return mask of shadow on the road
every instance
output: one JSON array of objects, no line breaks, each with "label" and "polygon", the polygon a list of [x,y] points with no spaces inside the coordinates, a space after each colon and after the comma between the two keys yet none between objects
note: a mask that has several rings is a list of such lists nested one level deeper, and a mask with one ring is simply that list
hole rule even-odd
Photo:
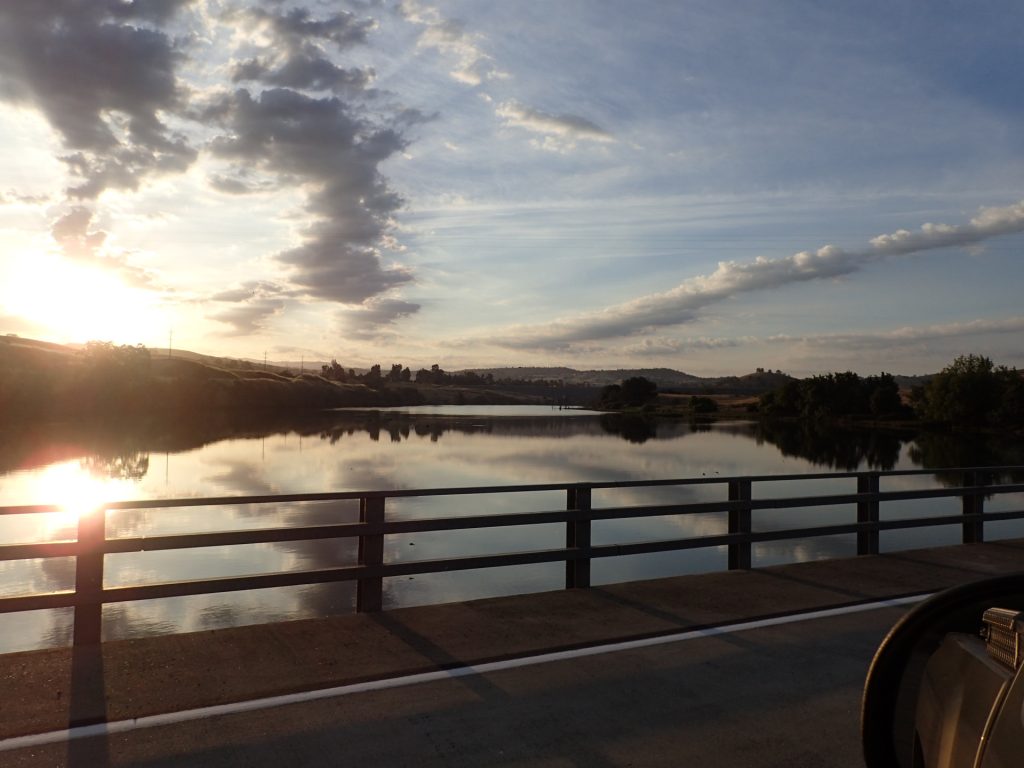
[{"label": "shadow on the road", "polygon": [[[400,621],[394,615],[384,612],[371,614],[374,621],[442,669],[448,669],[470,665],[474,661],[457,658],[431,640]],[[509,694],[482,674],[472,674],[452,679],[465,686],[481,699],[481,704],[489,708],[494,707],[508,706],[512,699]],[[576,744],[576,754],[567,757],[576,768],[614,768],[614,763],[608,761],[605,755],[585,744]]]},{"label": "shadow on the road", "polygon": [[981,567],[972,567],[962,564],[952,564],[936,562],[934,559],[915,557],[911,555],[902,553],[886,553],[885,557],[889,559],[918,564],[932,568],[980,576],[988,576],[1003,572],[1001,568],[994,569]]},{"label": "shadow on the road", "polygon": [[819,580],[800,577],[787,572],[783,573],[777,570],[758,570],[759,575],[804,585],[819,590],[823,590],[833,594],[859,600],[877,599],[878,595],[868,592],[844,588],[831,584],[824,584]]},{"label": "shadow on the road", "polygon": [[[374,621],[440,669],[449,669],[466,666],[472,663],[472,660],[460,659],[454,656],[427,637],[417,632],[387,612],[377,612],[369,615]],[[481,675],[470,675],[457,678],[459,682],[467,687],[483,699],[493,701],[507,698],[507,694]]]},{"label": "shadow on the road", "polygon": [[[102,643],[74,646],[72,653],[69,728],[98,724],[107,722],[106,693]],[[68,742],[67,765],[71,768],[98,768],[109,765],[110,759],[107,735],[73,739]]]}]

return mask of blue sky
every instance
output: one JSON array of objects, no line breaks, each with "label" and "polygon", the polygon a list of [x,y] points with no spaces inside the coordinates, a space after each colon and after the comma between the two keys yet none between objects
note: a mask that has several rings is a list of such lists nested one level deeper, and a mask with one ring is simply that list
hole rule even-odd
[{"label": "blue sky", "polygon": [[964,352],[984,352],[999,362],[1023,367],[1020,248],[1024,241],[1022,9],[1014,2],[569,2],[231,2],[215,0],[7,0],[0,13],[0,331],[63,341],[99,339],[164,347],[173,328],[174,345],[216,354],[295,360],[336,358],[350,367],[395,362],[446,367],[565,364],[577,367],[672,367],[707,376],[776,367],[798,375],[833,370],[929,373]]}]

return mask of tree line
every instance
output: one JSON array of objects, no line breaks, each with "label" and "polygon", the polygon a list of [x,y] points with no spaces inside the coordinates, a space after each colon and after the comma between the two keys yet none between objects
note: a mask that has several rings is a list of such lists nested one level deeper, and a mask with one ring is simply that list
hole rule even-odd
[{"label": "tree line", "polygon": [[864,377],[852,372],[832,373],[792,381],[760,397],[759,410],[766,417],[796,417],[812,420],[824,420],[847,417],[870,417],[880,419],[913,419],[962,427],[1024,427],[1024,380],[1016,369],[995,365],[990,358],[980,355],[961,355],[923,385],[912,388],[905,404],[893,375],[885,373]]},{"label": "tree line", "polygon": [[525,385],[551,387],[560,387],[564,383],[560,380],[547,380],[502,378],[496,379],[491,372],[481,374],[471,370],[458,372],[447,372],[437,364],[433,364],[429,369],[423,368],[413,373],[410,368],[399,363],[393,364],[388,372],[384,372],[380,364],[374,364],[367,372],[359,373],[352,368],[346,369],[335,359],[329,364],[322,365],[321,376],[329,380],[341,382],[356,382],[374,386],[390,383],[413,382],[424,384],[466,386]]}]

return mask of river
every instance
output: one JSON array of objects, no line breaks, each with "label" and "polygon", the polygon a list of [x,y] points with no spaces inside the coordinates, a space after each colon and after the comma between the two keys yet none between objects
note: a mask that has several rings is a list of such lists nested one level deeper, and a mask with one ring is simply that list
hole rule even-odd
[{"label": "river", "polygon": [[[810,431],[794,426],[769,428],[743,421],[692,424],[682,420],[652,421],[549,407],[454,406],[333,412],[295,417],[197,417],[136,424],[32,424],[0,430],[0,505],[60,504],[61,513],[0,517],[0,544],[73,539],[77,514],[104,501],[311,492],[812,473],[842,470],[1024,464],[1021,441],[873,432]],[[104,608],[104,638],[113,639],[307,617],[353,610],[353,586],[341,583],[109,605]],[[106,556],[106,586],[116,586],[179,579],[310,569],[354,562],[355,542],[323,540]],[[108,536],[133,536],[343,522],[358,519],[356,502],[314,503],[108,512]],[[385,606],[403,606],[560,588],[565,566],[554,564],[386,579]],[[389,536],[385,560],[394,561],[563,546],[564,525]],[[514,511],[562,509],[565,493],[535,493],[507,496],[389,500],[388,518],[469,514]],[[708,549],[596,560],[593,565],[594,584],[715,570],[725,566],[724,550]],[[726,525],[724,514],[594,523],[595,544],[721,533]],[[69,644],[71,628],[70,609],[0,615],[0,652]],[[72,588],[74,558],[0,562],[0,597]],[[754,545],[754,566],[855,554],[853,535]],[[675,488],[595,491],[594,506],[723,499],[726,488],[718,484]],[[835,507],[755,514],[755,530],[851,520],[851,508]],[[883,550],[956,542],[960,530],[952,527],[882,534]],[[853,491],[851,479],[806,484],[799,481],[754,487],[755,496]],[[903,503],[893,516],[958,511],[957,500]],[[883,490],[933,486],[943,480],[929,475],[886,479]],[[989,525],[987,537],[1024,535],[1024,527],[1016,522]],[[1021,499],[993,499],[989,509],[1013,508]]]}]

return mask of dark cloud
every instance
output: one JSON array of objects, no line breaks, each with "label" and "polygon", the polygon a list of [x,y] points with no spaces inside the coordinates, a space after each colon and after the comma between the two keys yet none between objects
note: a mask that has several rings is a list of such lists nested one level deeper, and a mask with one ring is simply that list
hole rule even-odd
[{"label": "dark cloud", "polygon": [[250,335],[261,332],[265,329],[266,322],[283,311],[285,304],[284,300],[277,298],[266,297],[253,300],[222,310],[210,315],[211,319],[230,325],[231,329],[224,333],[228,336],[237,336]]},{"label": "dark cloud", "polygon": [[210,313],[209,318],[232,326],[224,335],[233,336],[249,335],[263,331],[268,320],[284,311],[289,293],[282,285],[269,281],[254,280],[245,282],[210,296],[211,301],[230,303],[236,305]]},{"label": "dark cloud", "polygon": [[365,91],[373,80],[373,69],[343,68],[332,62],[319,41],[333,42],[339,50],[366,42],[368,32],[376,25],[371,19],[357,19],[352,13],[342,12],[324,19],[314,19],[306,9],[294,9],[286,13],[276,13],[260,9],[237,13],[242,20],[261,26],[272,40],[261,56],[236,63],[232,71],[232,80],[237,83],[251,81],[273,86],[348,94]]},{"label": "dark cloud", "polygon": [[212,301],[230,303],[235,306],[217,310],[207,317],[232,327],[223,334],[229,336],[241,336],[254,334],[264,331],[268,320],[284,312],[289,292],[282,285],[269,281],[254,280],[245,282],[215,294],[208,298]]},{"label": "dark cloud", "polygon": [[[134,20],[142,20],[157,23],[166,22],[176,14],[180,9],[193,3],[195,0],[112,0],[106,3],[113,17]],[[104,5],[101,1],[96,5]]]},{"label": "dark cloud", "polygon": [[285,289],[277,284],[269,281],[249,281],[232,288],[216,293],[209,298],[213,301],[232,302],[239,302],[259,298],[273,297],[285,293]]},{"label": "dark cloud", "polygon": [[345,48],[366,42],[368,33],[377,25],[372,19],[358,19],[353,14],[343,11],[323,19],[314,19],[308,9],[296,8],[284,13],[278,13],[262,9],[255,9],[244,12],[248,17],[256,21],[266,23],[274,32],[281,43],[293,49],[298,49],[306,45],[311,39],[319,39],[332,42],[339,48]]},{"label": "dark cloud", "polygon": [[134,22],[164,22],[188,2],[184,0],[123,2],[119,0],[52,0],[42,3],[25,0],[8,0],[0,5],[0,100],[36,106],[60,134],[70,154],[63,159],[81,182],[69,192],[77,198],[94,198],[107,188],[134,189],[149,174],[183,171],[197,155],[184,138],[173,133],[160,118],[162,112],[172,113],[183,107],[184,95],[174,73],[180,57],[171,39],[161,31]]},{"label": "dark cloud", "polygon": [[94,258],[97,251],[106,239],[108,233],[98,230],[89,231],[93,212],[83,207],[76,207],[56,220],[51,227],[51,235],[65,253],[73,258]]},{"label": "dark cloud", "polygon": [[392,298],[375,298],[364,302],[363,306],[356,309],[342,310],[337,314],[344,324],[346,336],[358,339],[371,339],[379,337],[384,329],[392,325],[398,320],[416,313],[420,308],[419,304]]},{"label": "dark cloud", "polygon": [[282,64],[275,68],[264,60],[252,59],[236,65],[232,73],[233,82],[259,81],[268,85],[339,93],[356,92],[366,90],[373,78],[373,70],[356,68],[344,69],[323,57],[299,53],[290,57]]},{"label": "dark cloud", "polygon": [[211,174],[207,180],[212,188],[222,193],[235,195],[250,194],[273,190],[276,186],[272,181],[261,179],[252,179],[250,174],[243,169],[237,169],[236,173],[231,176],[220,174]]},{"label": "dark cloud", "polygon": [[276,258],[291,268],[290,280],[311,297],[356,304],[410,280],[412,274],[401,268],[383,268],[379,249],[402,199],[389,188],[377,165],[407,145],[397,128],[375,124],[355,114],[350,106],[336,97],[317,99],[290,89],[276,88],[265,90],[255,97],[243,88],[211,104],[204,113],[207,119],[223,128],[225,132],[210,143],[211,153],[238,166],[276,175],[282,185],[303,186],[308,190],[307,211],[317,219],[302,232],[303,244],[278,254]]},{"label": "dark cloud", "polygon": [[[224,14],[219,20],[260,28],[246,44],[249,58],[233,65],[233,80],[255,84],[220,96],[197,96],[177,79],[186,55],[167,31],[172,19],[190,0],[32,0],[0,0],[0,100],[37,108],[60,135],[64,149],[63,161],[75,179],[68,193],[72,203],[52,225],[52,235],[67,256],[114,270],[134,285],[153,285],[152,275],[127,263],[127,254],[113,252],[91,209],[79,201],[95,199],[108,189],[136,189],[147,177],[182,172],[197,158],[196,147],[169,127],[169,116],[185,120],[213,136],[204,147],[223,166],[208,176],[212,189],[234,195],[290,188],[305,194],[307,221],[295,245],[274,257],[289,269],[287,289],[268,284],[223,291],[215,299],[239,304],[214,315],[242,334],[257,331],[292,300],[304,296],[357,305],[411,280],[408,270],[383,264],[381,250],[388,246],[393,215],[403,202],[378,170],[381,163],[406,147],[403,130],[431,118],[419,111],[376,102],[372,113],[364,106],[379,95],[369,88],[374,73],[369,69],[339,67],[328,54],[365,43],[376,22],[344,11],[317,16],[302,8],[287,10],[276,4]],[[334,94],[319,99],[307,92]],[[269,39],[265,48],[251,41]],[[391,117],[368,117],[391,111]]]}]

